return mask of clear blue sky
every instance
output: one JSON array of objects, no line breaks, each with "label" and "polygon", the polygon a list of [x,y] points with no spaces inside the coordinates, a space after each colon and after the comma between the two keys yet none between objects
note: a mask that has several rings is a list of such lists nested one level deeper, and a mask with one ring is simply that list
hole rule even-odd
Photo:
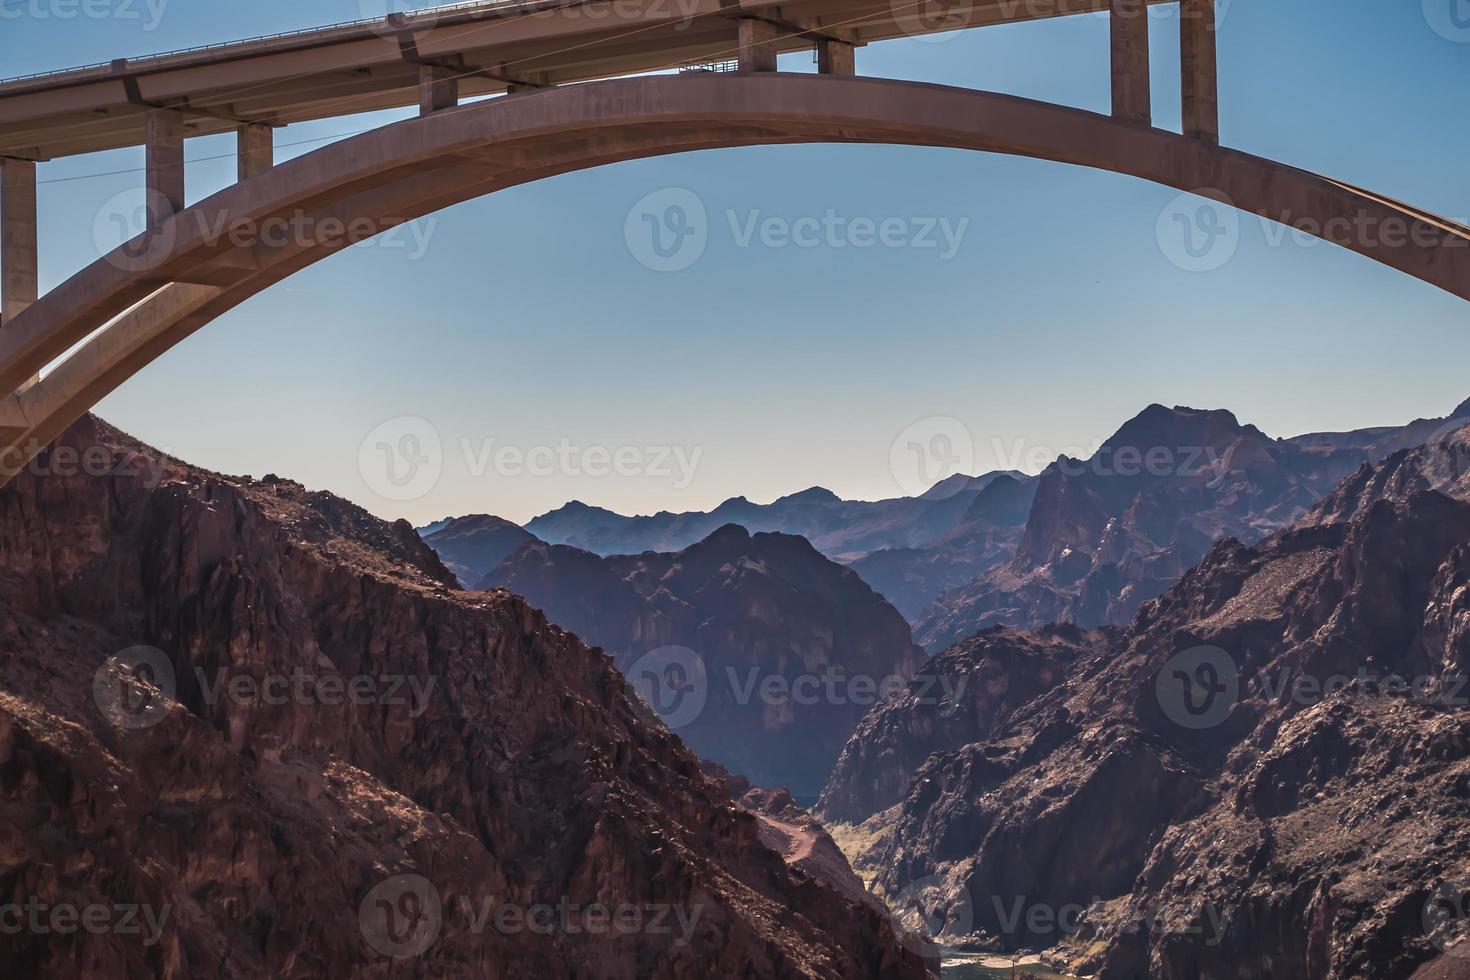
[{"label": "clear blue sky", "polygon": [[[1127,178],[1023,159],[917,148],[809,146],[717,151],[633,163],[561,177],[469,203],[436,216],[420,258],[409,249],[360,246],[300,274],[209,326],[105,400],[100,414],[143,439],[208,468],[259,475],[271,471],[346,495],[383,515],[417,520],[481,510],[520,520],[574,498],[632,512],[705,508],[738,493],[760,501],[818,483],[851,498],[898,494],[889,452],[898,433],[931,415],[959,418],[974,440],[976,470],[997,466],[996,448],[1084,449],[1149,402],[1228,408],[1272,434],[1397,422],[1446,412],[1470,393],[1470,307],[1430,287],[1328,245],[1274,244],[1255,219],[1245,220],[1234,259],[1208,274],[1177,269],[1161,250],[1155,228],[1175,193]],[[1355,4],[1317,0],[1230,0],[1220,34],[1223,141],[1464,219],[1470,217],[1469,32],[1447,29],[1450,0]],[[62,18],[79,0],[0,0],[0,76],[358,18],[374,1],[91,0],[114,16]],[[1105,111],[1108,94],[1107,21],[1089,16],[861,48],[858,72],[991,89]],[[94,222],[108,200],[140,182],[141,149],[59,160],[42,166],[43,289],[97,257]],[[662,475],[473,475],[461,448],[494,445],[677,446],[702,452],[690,485]],[[952,258],[921,248],[741,247],[727,219],[822,217],[829,209],[843,219],[941,219],[965,231]],[[406,502],[381,498],[359,472],[359,446],[377,423],[404,414],[430,420],[444,444],[443,474],[429,492]],[[660,273],[641,266],[624,238],[628,212],[646,194],[672,187],[693,190],[709,213],[709,247],[687,270]],[[1168,7],[1152,30],[1157,124],[1178,128],[1176,23]],[[189,141],[191,201],[233,178],[232,139]],[[382,113],[278,130],[281,158],[316,149],[321,140],[401,116]],[[810,70],[806,55],[783,59],[783,69]]]}]

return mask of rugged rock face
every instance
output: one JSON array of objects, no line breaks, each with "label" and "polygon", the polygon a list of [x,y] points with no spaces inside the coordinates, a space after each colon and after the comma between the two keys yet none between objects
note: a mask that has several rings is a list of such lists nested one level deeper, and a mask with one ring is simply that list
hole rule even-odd
[{"label": "rugged rock face", "polygon": [[1108,633],[1088,633],[1068,625],[1030,633],[1016,633],[995,627],[948,649],[927,662],[903,695],[876,707],[866,715],[844,749],[817,805],[823,820],[858,824],[905,799],[915,773],[932,753],[951,751],[1001,732],[1015,712],[1063,681],[1074,663],[1098,653],[1108,638]]},{"label": "rugged rock face", "polygon": [[919,547],[879,549],[853,562],[849,565],[911,621],[918,620],[939,595],[972,582],[986,572],[1008,561],[1014,554],[1029,515],[1039,480],[1000,474],[981,487],[957,524],[936,538]]},{"label": "rugged rock face", "polygon": [[1154,405],[1126,424],[1088,460],[1059,459],[1043,473],[1014,558],[970,583],[941,595],[914,628],[917,640],[932,652],[992,625],[1031,629],[1051,622],[1069,622],[1086,627],[1127,623],[1143,602],[1159,595],[1200,560],[1215,541],[1229,537],[1251,544],[1301,518],[1321,497],[1355,469],[1443,430],[1447,420],[1422,420],[1403,427],[1320,434],[1285,440],[1271,439],[1253,426],[1241,425],[1231,413]]},{"label": "rugged rock face", "polygon": [[[387,525],[344,502],[271,477],[260,483],[203,473],[168,460],[156,488],[134,475],[20,477],[0,495],[0,891],[31,924],[0,933],[7,975],[30,977],[296,978],[339,977],[921,977],[881,917],[794,869],[759,842],[760,824],[731,804],[674,735],[654,721],[609,662],[512,595],[452,592],[452,577],[406,523]],[[88,419],[60,440],[67,451],[99,447],[116,460],[128,440]]]},{"label": "rugged rock face", "polygon": [[571,547],[533,542],[523,546],[488,577],[485,583],[511,590],[547,612],[553,620],[609,652],[661,714],[696,751],[761,785],[785,787],[808,802],[816,799],[853,727],[884,690],[898,690],[924,660],[903,617],[851,571],[825,558],[802,538],[774,533],[753,534],[731,524],[679,553],[600,557]]},{"label": "rugged rock face", "polygon": [[738,801],[742,808],[756,815],[761,822],[760,836],[763,843],[795,866],[818,880],[829,883],[852,902],[880,909],[885,908],[869,894],[843,854],[821,823],[807,811],[797,805],[787,791],[752,788]]},{"label": "rugged rock face", "polygon": [[[891,829],[867,857],[882,869],[877,886],[923,913],[936,934],[1013,949],[1050,947],[1069,968],[1107,980],[1251,977],[1386,978],[1463,975],[1470,860],[1470,492],[1470,427],[1439,443],[1401,453],[1353,475],[1303,522],[1252,547],[1227,539],[1161,597],[1145,605],[1128,630],[1079,644],[1061,679],[1024,704],[1001,706],[1000,717],[978,741],[937,749],[920,767],[904,799],[885,816]],[[922,729],[926,712],[891,704],[863,723],[865,734]],[[990,650],[1047,642],[1045,638],[992,633],[979,638]],[[941,666],[968,673],[989,668],[989,657],[956,653]]]},{"label": "rugged rock face", "polygon": [[535,539],[531,534],[512,522],[489,515],[473,515],[449,520],[432,533],[421,532],[425,541],[439,556],[450,571],[467,587],[477,587],[486,574],[524,543]]}]

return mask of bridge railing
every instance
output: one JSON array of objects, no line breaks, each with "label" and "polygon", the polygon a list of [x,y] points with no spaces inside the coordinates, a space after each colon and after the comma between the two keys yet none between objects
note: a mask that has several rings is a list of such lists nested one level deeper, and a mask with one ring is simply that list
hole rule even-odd
[{"label": "bridge railing", "polygon": [[[411,27],[415,18],[422,18],[426,16],[441,17],[446,13],[477,8],[492,9],[527,5],[527,0],[463,0],[459,2],[435,6],[383,17],[365,18],[294,30],[152,53],[124,60],[131,66],[183,55],[208,52],[243,45],[326,33],[334,30],[388,23],[393,18],[399,18],[406,27]],[[0,85],[108,68],[115,62],[109,61],[0,78]]]}]

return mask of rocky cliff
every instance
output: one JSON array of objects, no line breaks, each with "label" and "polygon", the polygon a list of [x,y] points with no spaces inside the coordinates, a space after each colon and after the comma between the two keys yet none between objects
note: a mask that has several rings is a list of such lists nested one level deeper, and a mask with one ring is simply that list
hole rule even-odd
[{"label": "rocky cliff", "polygon": [[978,491],[956,524],[937,537],[916,547],[878,549],[850,563],[851,567],[911,621],[919,620],[938,596],[972,582],[1013,557],[1027,522],[1039,481],[1035,478],[1001,474],[996,476]]},{"label": "rocky cliff", "polygon": [[1251,544],[1303,517],[1320,498],[1355,469],[1445,430],[1448,419],[1419,420],[1406,426],[1273,439],[1224,410],[1207,411],[1154,405],[1128,421],[1086,461],[1062,457],[1043,472],[1013,559],[940,596],[914,627],[917,641],[934,652],[992,625],[1029,629],[1053,622],[1070,622],[1085,627],[1127,623],[1142,603],[1159,595],[1201,559],[1215,541],[1228,537]]},{"label": "rocky cliff", "polygon": [[[1108,980],[1249,977],[1386,978],[1466,975],[1470,835],[1470,428],[1356,472],[1299,523],[1252,546],[1226,539],[1123,631],[1089,635],[987,633],[929,664],[982,687],[1004,675],[1025,688],[997,702],[985,724],[941,726],[926,707],[896,703],[875,711],[859,730],[872,744],[848,746],[852,774],[873,758],[926,755],[900,803],[881,816],[887,830],[862,863],[880,869],[877,885],[945,939],[1008,949],[1051,947],[1061,965]],[[855,798],[850,780],[829,786],[827,804],[858,816],[887,797]]]},{"label": "rocky cliff", "polygon": [[859,823],[905,799],[915,774],[931,754],[950,751],[1001,732],[1016,712],[1064,680],[1075,663],[1100,653],[1110,635],[1061,625],[1030,633],[1018,633],[995,627],[949,648],[927,662],[902,695],[876,707],[866,715],[843,750],[816,808],[823,818],[836,822]]},{"label": "rocky cliff", "polygon": [[923,660],[903,617],[851,571],[825,558],[803,538],[775,533],[752,533],[731,524],[681,552],[602,557],[567,546],[532,542],[515,551],[485,582],[522,595],[562,625],[607,651],[694,750],[763,786],[786,787],[806,802],[814,801],[848,737],[864,713],[886,693],[899,690]]},{"label": "rocky cliff", "polygon": [[61,451],[93,461],[87,475],[47,454],[0,494],[0,891],[6,902],[0,948],[8,976],[49,978],[590,977],[921,977],[923,968],[901,949],[885,920],[789,865],[759,842],[759,822],[730,803],[681,742],[649,715],[608,660],[510,594],[454,592],[451,575],[405,523],[388,525],[344,502],[271,477],[259,482],[204,473],[167,459],[151,481],[116,464],[137,446],[89,418],[62,437]]}]

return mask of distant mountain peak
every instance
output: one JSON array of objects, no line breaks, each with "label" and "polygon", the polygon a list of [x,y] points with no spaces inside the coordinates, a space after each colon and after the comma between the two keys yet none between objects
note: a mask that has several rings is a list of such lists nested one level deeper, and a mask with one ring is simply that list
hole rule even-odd
[{"label": "distant mountain peak", "polygon": [[1470,417],[1470,398],[1468,398],[1462,403],[1451,413],[1450,418],[1455,418]]},{"label": "distant mountain peak", "polygon": [[742,546],[751,539],[750,532],[742,525],[735,523],[727,523],[716,529],[693,547]]},{"label": "distant mountain peak", "polygon": [[478,513],[447,519],[439,523],[440,527],[438,534],[448,530],[464,530],[472,528],[520,527],[513,522],[490,514]]},{"label": "distant mountain peak", "polygon": [[1254,426],[1242,426],[1235,414],[1227,409],[1198,409],[1185,406],[1168,407],[1154,403],[1125,423],[1106,441],[1105,446],[1115,448],[1126,446],[1141,448],[1160,446],[1175,448],[1188,445],[1211,445],[1223,437],[1232,437],[1244,434],[1261,434]]},{"label": "distant mountain peak", "polygon": [[778,499],[775,503],[835,503],[842,501],[834,492],[819,486],[814,486],[805,490],[784,496]]},{"label": "distant mountain peak", "polygon": [[993,482],[1003,477],[1019,480],[1028,479],[1027,474],[1016,470],[992,471],[976,476],[959,473],[950,476],[936,483],[921,495],[919,499],[934,501],[947,499],[967,490],[983,490]]}]

